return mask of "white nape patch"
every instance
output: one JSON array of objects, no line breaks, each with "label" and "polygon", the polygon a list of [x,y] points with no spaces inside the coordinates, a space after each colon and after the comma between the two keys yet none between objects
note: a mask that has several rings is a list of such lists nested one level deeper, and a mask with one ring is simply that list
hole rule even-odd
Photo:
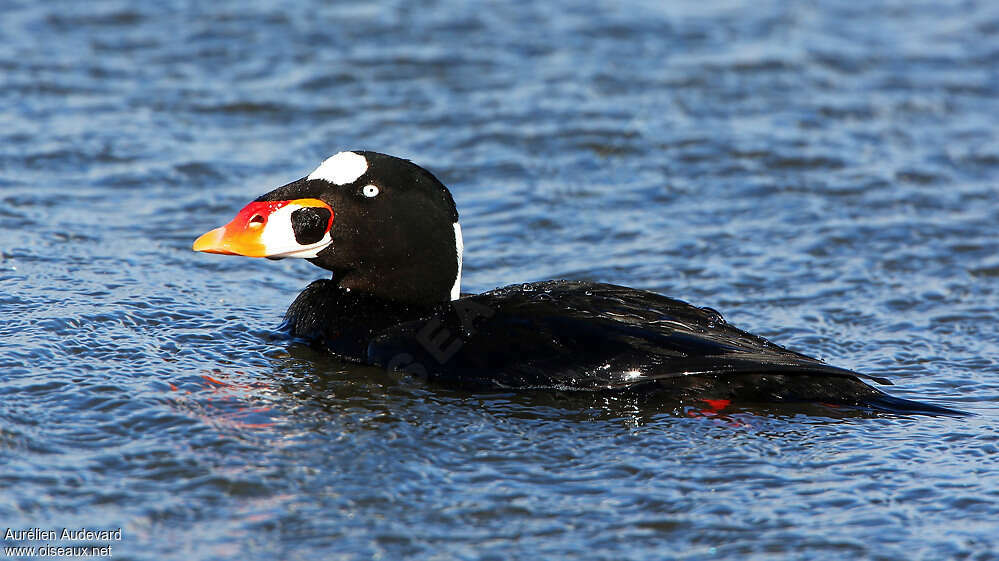
[{"label": "white nape patch", "polygon": [[453,225],[454,229],[457,260],[457,272],[455,281],[451,290],[451,300],[457,300],[460,296],[460,290],[463,255],[463,239],[460,224],[456,221]]},{"label": "white nape patch", "polygon": [[368,170],[368,163],[365,157],[354,152],[344,151],[331,156],[321,163],[307,178],[308,180],[321,179],[336,185],[343,185],[354,182]]},{"label": "white nape patch", "polygon": [[312,244],[302,245],[295,239],[291,218],[293,211],[306,207],[295,204],[288,204],[269,215],[266,225],[260,235],[260,239],[269,257],[285,257],[314,258],[333,241],[328,231],[321,240]]}]

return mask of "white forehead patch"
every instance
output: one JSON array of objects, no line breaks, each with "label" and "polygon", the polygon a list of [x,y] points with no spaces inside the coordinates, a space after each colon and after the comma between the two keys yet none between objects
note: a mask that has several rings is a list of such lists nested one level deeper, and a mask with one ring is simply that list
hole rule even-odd
[{"label": "white forehead patch", "polygon": [[344,185],[355,181],[366,172],[368,165],[366,158],[354,152],[344,151],[331,156],[321,163],[307,178],[308,180],[321,179],[336,185]]}]

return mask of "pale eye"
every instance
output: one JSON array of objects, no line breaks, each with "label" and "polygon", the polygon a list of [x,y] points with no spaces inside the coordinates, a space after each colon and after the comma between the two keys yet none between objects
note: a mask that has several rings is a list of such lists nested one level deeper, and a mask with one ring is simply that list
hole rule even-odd
[{"label": "pale eye", "polygon": [[374,185],[370,184],[363,187],[362,192],[363,195],[369,198],[373,198],[379,194],[379,188]]}]

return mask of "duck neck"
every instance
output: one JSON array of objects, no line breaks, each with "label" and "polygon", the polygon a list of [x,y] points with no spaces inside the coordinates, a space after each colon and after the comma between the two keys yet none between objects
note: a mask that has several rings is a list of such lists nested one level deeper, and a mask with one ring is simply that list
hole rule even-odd
[{"label": "duck neck", "polygon": [[334,279],[321,279],[313,282],[303,290],[289,307],[285,315],[283,326],[294,337],[323,342],[332,352],[357,360],[365,360],[367,345],[375,334],[393,325],[416,318],[427,312],[431,306],[390,300],[344,287]]},{"label": "duck neck", "polygon": [[427,307],[459,299],[462,268],[463,243],[460,225],[456,221],[453,225],[453,232],[439,233],[434,240],[426,240],[422,243],[401,244],[394,247],[383,247],[380,251],[371,252],[375,258],[362,258],[346,267],[342,264],[316,263],[333,271],[332,279],[340,287],[353,294],[406,305]]}]

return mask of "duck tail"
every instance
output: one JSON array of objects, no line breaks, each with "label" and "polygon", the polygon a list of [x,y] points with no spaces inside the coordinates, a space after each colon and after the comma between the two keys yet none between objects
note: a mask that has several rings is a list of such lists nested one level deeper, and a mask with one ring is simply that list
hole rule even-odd
[{"label": "duck tail", "polygon": [[932,404],[895,397],[887,394],[882,394],[865,401],[864,406],[868,407],[872,410],[897,414],[912,414],[938,416],[950,416],[959,417],[970,416],[973,414],[962,411]]}]

